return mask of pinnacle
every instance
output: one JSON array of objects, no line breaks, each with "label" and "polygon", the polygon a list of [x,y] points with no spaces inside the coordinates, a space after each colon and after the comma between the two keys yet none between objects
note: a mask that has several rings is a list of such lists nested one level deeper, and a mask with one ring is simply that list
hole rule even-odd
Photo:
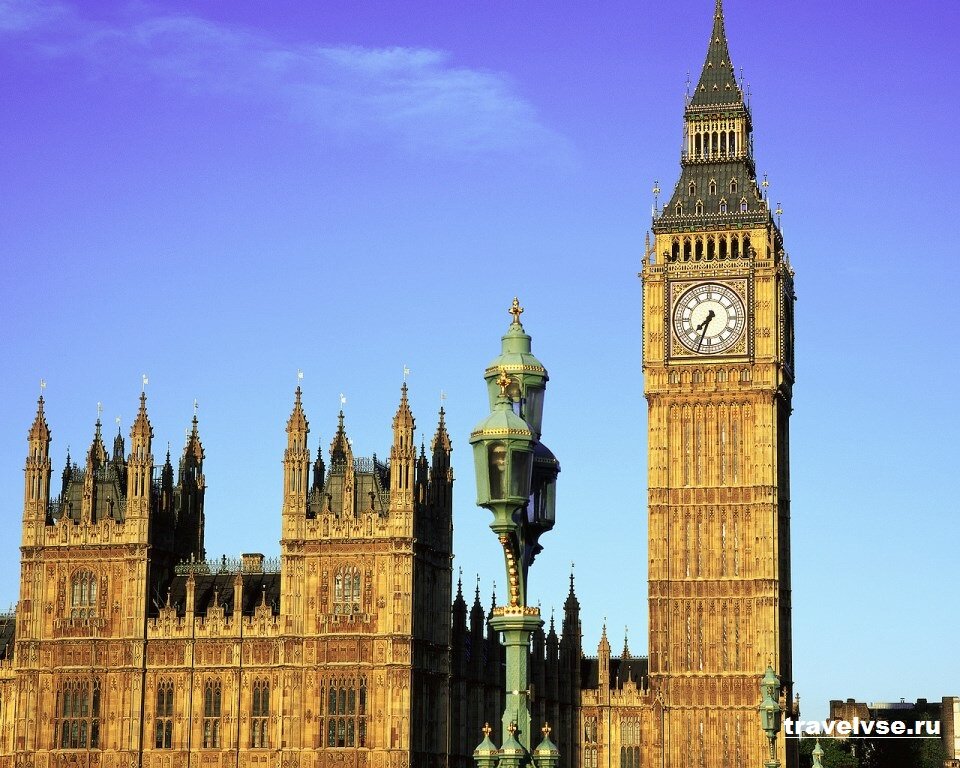
[{"label": "pinnacle", "polygon": [[705,63],[689,106],[694,107],[713,106],[723,104],[739,104],[743,102],[743,97],[735,77],[725,30],[722,0],[716,0],[713,26]]}]

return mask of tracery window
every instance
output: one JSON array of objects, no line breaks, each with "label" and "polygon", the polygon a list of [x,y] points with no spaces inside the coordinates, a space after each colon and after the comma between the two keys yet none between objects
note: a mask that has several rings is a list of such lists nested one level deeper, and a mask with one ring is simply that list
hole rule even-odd
[{"label": "tracery window", "polygon": [[620,768],[640,768],[640,726],[639,719],[635,718],[625,718],[621,720],[621,747]]},{"label": "tracery window", "polygon": [[220,748],[221,744],[222,690],[220,680],[208,680],[204,686],[203,715],[203,727],[202,748]]},{"label": "tracery window", "polygon": [[588,744],[597,744],[597,717],[587,717],[584,721],[584,742]]},{"label": "tracery window", "polygon": [[100,703],[101,693],[99,680],[81,679],[64,679],[57,685],[56,706],[53,731],[54,737],[53,749],[98,749],[100,728]]},{"label": "tracery window", "polygon": [[587,747],[584,751],[584,768],[598,768],[598,749],[595,747]]},{"label": "tracery window", "polygon": [[354,566],[341,566],[335,571],[334,590],[334,599],[333,614],[348,615],[361,612],[361,577],[360,570]]},{"label": "tracery window", "polygon": [[71,618],[80,619],[95,618],[97,614],[97,601],[98,585],[96,575],[90,571],[79,571],[72,576],[71,583]]},{"label": "tracery window", "polygon": [[254,682],[251,710],[251,748],[269,748],[269,733],[268,728],[270,687],[269,680],[259,679]]},{"label": "tracery window", "polygon": [[155,715],[155,748],[160,749],[171,749],[172,745],[174,694],[173,680],[166,679],[159,682],[157,689]]},{"label": "tracery window", "polygon": [[361,675],[357,678],[340,676],[327,680],[320,690],[320,711],[325,719],[320,721],[320,733],[324,736],[326,747],[342,748],[366,747],[367,721],[368,710],[366,677]]}]

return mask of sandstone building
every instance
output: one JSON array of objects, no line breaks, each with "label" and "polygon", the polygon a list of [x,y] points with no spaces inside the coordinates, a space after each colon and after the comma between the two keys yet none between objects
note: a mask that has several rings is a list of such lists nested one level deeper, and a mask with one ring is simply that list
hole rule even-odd
[{"label": "sandstone building", "polygon": [[[469,610],[460,584],[452,598],[452,445],[442,410],[430,447],[414,445],[414,421],[403,386],[388,460],[354,457],[341,412],[326,461],[308,446],[309,428],[298,388],[286,427],[280,559],[206,560],[204,455],[196,415],[181,456],[156,463],[145,393],[127,440],[119,433],[108,452],[99,424],[82,464],[68,459],[54,490],[49,431],[42,397],[27,440],[20,596],[15,619],[0,622],[0,767],[184,768],[323,767],[418,768],[469,766],[483,721],[498,719],[502,706],[502,653],[477,592]],[[706,62],[686,106],[680,178],[655,220],[643,267],[643,373],[649,409],[649,659],[612,649],[604,629],[596,656],[585,656],[573,580],[559,622],[534,633],[531,665],[533,722],[551,722],[565,768],[716,768],[763,764],[767,745],[757,717],[758,681],[769,663],[783,680],[782,706],[791,709],[792,687],[790,583],[789,420],[793,379],[793,273],[754,163],[751,113],[730,61],[721,0],[717,0]],[[780,740],[779,754],[794,766],[793,745]]]}]

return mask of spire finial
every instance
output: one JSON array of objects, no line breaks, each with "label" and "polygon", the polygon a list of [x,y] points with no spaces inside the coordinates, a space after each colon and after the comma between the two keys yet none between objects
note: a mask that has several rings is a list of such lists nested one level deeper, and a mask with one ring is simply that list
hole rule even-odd
[{"label": "spire finial", "polygon": [[145,392],[145,389],[149,382],[149,381],[148,377],[146,373],[143,373],[141,379],[143,380],[141,381],[142,387],[142,394],[146,393]]},{"label": "spire finial", "polygon": [[521,325],[520,316],[525,310],[520,305],[518,297],[514,296],[511,307],[508,311],[513,317],[512,324]]},{"label": "spire finial", "polygon": [[339,395],[340,408],[341,422],[342,420],[343,412],[343,408],[347,402],[347,399],[344,393],[341,392]]},{"label": "spire finial", "polygon": [[403,378],[404,383],[406,383],[408,377],[411,373],[411,369],[404,363],[402,370]]},{"label": "spire finial", "polygon": [[42,401],[45,389],[47,385],[45,379],[41,378],[39,383],[40,389],[40,400]]}]

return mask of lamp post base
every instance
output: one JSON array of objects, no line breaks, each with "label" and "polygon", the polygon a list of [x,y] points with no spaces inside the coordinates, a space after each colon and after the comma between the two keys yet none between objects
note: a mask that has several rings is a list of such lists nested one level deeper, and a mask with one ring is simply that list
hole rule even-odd
[{"label": "lamp post base", "polygon": [[516,739],[527,753],[532,748],[531,737],[531,716],[529,702],[529,644],[533,632],[543,625],[538,608],[518,606],[495,607],[490,622],[491,627],[502,635],[506,653],[506,685],[505,708],[502,719],[502,738],[504,743],[512,738]]}]

